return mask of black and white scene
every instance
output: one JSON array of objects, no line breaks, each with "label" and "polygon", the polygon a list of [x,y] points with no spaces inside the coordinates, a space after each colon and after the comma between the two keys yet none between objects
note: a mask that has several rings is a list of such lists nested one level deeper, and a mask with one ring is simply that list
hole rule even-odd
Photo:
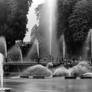
[{"label": "black and white scene", "polygon": [[0,92],[91,92],[92,90],[92,0],[0,0]]}]

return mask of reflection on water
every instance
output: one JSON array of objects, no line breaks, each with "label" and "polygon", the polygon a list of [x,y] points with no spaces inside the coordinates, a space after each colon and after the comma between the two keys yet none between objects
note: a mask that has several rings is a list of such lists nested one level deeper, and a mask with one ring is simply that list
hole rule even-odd
[{"label": "reflection on water", "polygon": [[10,92],[92,92],[92,85],[91,87],[92,83],[92,80],[66,80],[59,78],[55,78],[57,79],[43,79],[45,80],[41,79],[33,79],[35,80],[31,79],[13,79],[9,80],[11,79],[6,80],[5,84],[4,82],[5,87],[13,88],[12,89],[12,91]]}]

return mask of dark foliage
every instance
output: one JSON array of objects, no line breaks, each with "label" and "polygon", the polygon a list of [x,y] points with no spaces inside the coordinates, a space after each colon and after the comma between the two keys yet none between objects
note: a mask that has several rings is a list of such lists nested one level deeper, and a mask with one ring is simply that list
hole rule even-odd
[{"label": "dark foliage", "polygon": [[67,51],[70,56],[73,55],[80,55],[81,53],[81,52],[84,42],[86,39],[89,29],[89,27],[90,29],[92,25],[91,21],[92,23],[92,1],[90,0],[58,0],[58,13],[57,17],[58,15],[57,30],[57,36],[59,39],[62,34],[62,32],[65,36],[66,43],[67,47]]},{"label": "dark foliage", "polygon": [[30,0],[31,1],[27,0],[1,0],[0,3],[0,13],[1,11],[0,18],[0,35],[4,36],[6,39],[8,48],[9,48],[13,45],[15,44],[15,40],[22,40],[24,37],[26,32],[27,16],[26,16],[28,12],[29,7],[29,3],[31,4],[32,1]]},{"label": "dark foliage", "polygon": [[57,17],[57,21],[58,19],[57,24],[57,31],[58,29],[57,34],[58,39],[60,37],[63,32],[64,34],[64,31],[68,29],[68,18],[72,12],[73,8],[77,1],[80,1],[78,0],[58,0],[57,6],[58,4],[57,10],[58,8]]}]

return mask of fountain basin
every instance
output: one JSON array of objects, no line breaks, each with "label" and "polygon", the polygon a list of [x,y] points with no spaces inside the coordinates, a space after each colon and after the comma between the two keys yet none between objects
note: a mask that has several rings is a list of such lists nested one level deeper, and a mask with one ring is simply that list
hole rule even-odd
[{"label": "fountain basin", "polygon": [[33,76],[34,79],[45,79],[45,76]]},{"label": "fountain basin", "polygon": [[25,78],[36,79],[45,79],[45,76],[20,76],[21,78]]},{"label": "fountain basin", "polygon": [[9,88],[0,88],[0,92],[11,92],[11,89]]},{"label": "fountain basin", "polygon": [[29,78],[29,76],[19,76],[22,78]]},{"label": "fountain basin", "polygon": [[76,79],[78,77],[74,76],[65,76],[65,79]]},{"label": "fountain basin", "polygon": [[80,79],[92,79],[92,77],[90,76],[80,76]]}]

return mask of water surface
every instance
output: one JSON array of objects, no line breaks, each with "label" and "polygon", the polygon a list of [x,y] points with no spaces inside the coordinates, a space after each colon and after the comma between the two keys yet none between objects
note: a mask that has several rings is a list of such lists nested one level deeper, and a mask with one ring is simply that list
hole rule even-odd
[{"label": "water surface", "polygon": [[10,92],[92,92],[92,81],[91,79],[87,80],[83,79],[85,80],[80,79],[74,80],[65,80],[61,78],[55,78],[51,79],[9,79],[5,80],[4,86],[7,87],[11,88],[13,90]]}]

